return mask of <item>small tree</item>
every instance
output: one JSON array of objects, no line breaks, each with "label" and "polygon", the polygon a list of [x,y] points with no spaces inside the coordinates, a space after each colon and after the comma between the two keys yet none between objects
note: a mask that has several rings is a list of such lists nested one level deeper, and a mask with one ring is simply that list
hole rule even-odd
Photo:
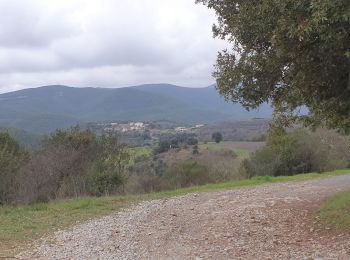
[{"label": "small tree", "polygon": [[220,143],[223,139],[223,137],[221,133],[219,132],[215,132],[212,134],[212,138],[216,143]]},{"label": "small tree", "polygon": [[128,163],[130,159],[130,155],[127,151],[125,145],[120,143],[120,142],[116,135],[111,134],[113,133],[109,133],[103,136],[99,140],[99,144],[101,148],[102,153],[100,154],[100,158],[93,166],[88,176],[89,192],[90,194],[99,196],[104,195],[108,195],[112,193],[116,192],[120,185],[124,184],[124,173],[125,167]]},{"label": "small tree", "polygon": [[16,140],[11,137],[8,133],[0,133],[0,205],[5,204],[9,202],[13,199],[13,194],[16,189],[16,177],[18,169],[29,160],[29,154],[18,144]]},{"label": "small tree", "polygon": [[168,141],[160,141],[158,145],[154,150],[154,154],[158,154],[163,153],[169,151],[172,146],[172,144]]},{"label": "small tree", "polygon": [[208,168],[204,165],[198,163],[198,162],[191,160],[183,161],[171,166],[162,177],[162,182],[165,189],[174,189],[196,185],[200,185],[211,182],[211,177]]},{"label": "small tree", "polygon": [[198,140],[196,138],[190,137],[192,138],[187,139],[186,143],[189,145],[197,145],[198,144]]}]

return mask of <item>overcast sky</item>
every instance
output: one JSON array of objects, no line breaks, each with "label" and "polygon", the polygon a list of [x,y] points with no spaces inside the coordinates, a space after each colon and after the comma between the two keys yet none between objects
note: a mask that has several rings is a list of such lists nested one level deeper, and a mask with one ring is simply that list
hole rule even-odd
[{"label": "overcast sky", "polygon": [[212,38],[211,26],[216,20],[214,12],[201,5],[196,5],[193,0],[4,0],[0,0],[0,93],[17,89],[52,84],[63,84],[73,86],[118,87],[148,83],[169,83],[192,87],[202,87],[212,84],[214,80],[211,75],[217,52],[225,47],[225,43]]}]

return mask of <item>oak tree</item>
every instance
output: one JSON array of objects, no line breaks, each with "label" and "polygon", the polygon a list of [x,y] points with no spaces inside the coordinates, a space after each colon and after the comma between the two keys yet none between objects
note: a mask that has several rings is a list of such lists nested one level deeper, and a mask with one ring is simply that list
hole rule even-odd
[{"label": "oak tree", "polygon": [[[197,0],[196,3],[202,3],[208,7],[214,9],[218,18],[218,23],[213,26],[214,36],[226,40],[232,44],[232,50],[223,50],[218,56],[214,74],[219,92],[229,100],[240,103],[247,109],[257,108],[260,104],[271,101],[277,114],[286,118],[300,120],[308,125],[315,126],[324,125],[350,133],[350,0],[285,0],[281,1],[271,0]],[[308,115],[299,112],[302,107],[307,107]]]}]

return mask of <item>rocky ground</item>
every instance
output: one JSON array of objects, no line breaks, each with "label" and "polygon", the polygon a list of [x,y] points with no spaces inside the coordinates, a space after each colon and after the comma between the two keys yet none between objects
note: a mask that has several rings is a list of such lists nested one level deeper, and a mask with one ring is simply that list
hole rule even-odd
[{"label": "rocky ground", "polygon": [[35,250],[19,255],[19,259],[350,259],[350,234],[335,231],[319,224],[314,212],[322,201],[328,196],[338,191],[350,190],[350,175],[300,182],[279,183],[215,192],[194,194],[168,199],[143,202],[131,208],[100,219],[94,220],[67,230],[57,232],[53,237],[42,240]]}]

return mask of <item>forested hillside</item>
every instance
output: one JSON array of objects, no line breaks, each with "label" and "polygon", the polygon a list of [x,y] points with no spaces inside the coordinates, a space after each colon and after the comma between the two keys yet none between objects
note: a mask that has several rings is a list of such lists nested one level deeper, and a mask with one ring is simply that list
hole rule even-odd
[{"label": "forested hillside", "polygon": [[158,85],[145,85],[133,87],[114,89],[92,88],[75,88],[63,86],[48,86],[17,91],[0,95],[0,127],[12,127],[36,133],[48,133],[58,128],[66,128],[75,124],[99,121],[124,120],[161,120],[166,119],[183,123],[208,123],[226,120],[244,120],[258,117],[271,118],[271,108],[267,105],[263,105],[259,110],[248,112],[239,105],[228,104],[219,96],[214,87],[200,88],[185,88],[172,85],[160,84]]}]

